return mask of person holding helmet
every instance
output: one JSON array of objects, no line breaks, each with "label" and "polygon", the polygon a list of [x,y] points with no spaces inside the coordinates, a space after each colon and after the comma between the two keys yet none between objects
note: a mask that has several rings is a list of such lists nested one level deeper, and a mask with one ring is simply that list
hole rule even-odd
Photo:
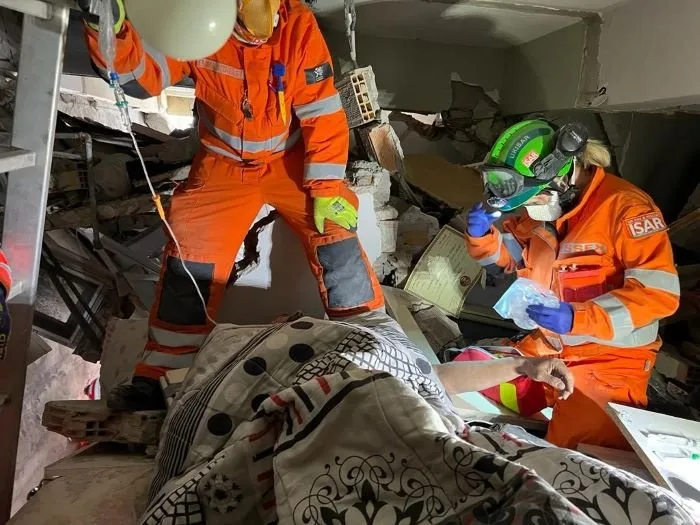
[{"label": "person holding helmet", "polygon": [[[480,204],[469,212],[466,240],[468,251],[489,272],[515,272],[552,290],[561,299],[558,308],[532,304],[526,311],[539,328],[516,345],[523,354],[531,356],[557,355],[569,365],[575,379],[575,393],[564,401],[549,391],[547,398],[554,411],[546,438],[556,445],[573,449],[581,443],[628,449],[628,443],[605,412],[608,401],[643,407],[647,404],[646,389],[661,341],[658,336],[658,321],[673,314],[678,307],[680,288],[664,217],[649,196],[629,182],[606,172],[611,162],[609,151],[599,142],[589,139],[585,126],[570,123],[558,129],[543,120],[525,120],[506,130],[494,145],[481,169],[490,211]],[[503,213],[524,208],[524,212],[503,222],[502,233],[491,224]]]},{"label": "person holding helmet", "polygon": [[[336,320],[384,307],[382,290],[356,235],[358,200],[344,182],[349,142],[348,124],[334,82],[331,58],[312,11],[300,0],[239,0],[236,27],[225,45],[210,57],[184,62],[162,54],[139,37],[124,12],[121,0],[112,0],[117,24],[116,72],[126,94],[139,99],[154,96],[188,76],[194,80],[201,146],[185,186],[175,191],[167,217],[186,259],[182,261],[172,240],[167,246],[150,320],[149,341],[131,384],[120,386],[109,395],[108,404],[114,409],[144,409],[164,406],[158,378],[170,369],[188,367],[213,325],[207,320],[217,315],[240,245],[263,204],[272,204],[302,240],[328,316]],[[99,51],[99,33],[92,27],[86,27],[87,43],[95,69],[107,81],[106,65]],[[196,279],[208,307],[205,311],[185,270],[185,265]]]}]

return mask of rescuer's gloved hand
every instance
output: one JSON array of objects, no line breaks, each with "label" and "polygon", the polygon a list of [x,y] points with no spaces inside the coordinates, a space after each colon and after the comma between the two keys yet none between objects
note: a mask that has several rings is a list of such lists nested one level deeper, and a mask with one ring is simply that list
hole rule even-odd
[{"label": "rescuer's gloved hand", "polygon": [[493,223],[501,216],[501,212],[496,211],[488,214],[484,208],[482,203],[477,203],[470,211],[468,215],[468,221],[467,232],[470,237],[479,238],[485,236],[489,231]]},{"label": "rescuer's gloved hand", "polygon": [[358,217],[358,210],[348,201],[342,197],[316,197],[314,200],[314,221],[317,229],[320,233],[324,233],[325,229],[325,220],[331,221],[350,231],[355,231],[357,227]]},{"label": "rescuer's gloved hand", "polygon": [[529,305],[526,310],[529,317],[538,325],[553,332],[560,334],[567,334],[571,332],[573,325],[574,310],[570,303],[560,302],[558,307],[549,307],[542,305]]},{"label": "rescuer's gloved hand", "polygon": [[122,0],[78,0],[78,5],[84,13],[85,21],[92,29],[99,30],[99,20],[98,16],[90,12],[91,1],[96,3],[99,1],[110,1],[112,8],[115,34],[118,34],[121,30],[126,19],[126,13]]},{"label": "rescuer's gloved hand", "polygon": [[9,311],[6,302],[6,292],[4,287],[0,286],[0,356],[5,356],[11,328],[11,323]]}]

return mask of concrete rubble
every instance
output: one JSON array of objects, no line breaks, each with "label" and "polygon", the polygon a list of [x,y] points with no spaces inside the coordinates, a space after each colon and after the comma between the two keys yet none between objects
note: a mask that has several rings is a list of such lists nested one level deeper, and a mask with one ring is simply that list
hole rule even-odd
[{"label": "concrete rubble", "polygon": [[427,303],[416,301],[409,308],[412,312],[415,319],[435,353],[439,355],[447,349],[456,348],[464,348],[466,345],[462,334],[458,324],[449,317],[439,308],[433,305]]},{"label": "concrete rubble", "polygon": [[416,206],[411,206],[409,209],[399,216],[399,221],[397,237],[397,250],[407,253],[414,256],[421,252],[432,240],[438,234],[440,227],[438,219],[423,212]]},{"label": "concrete rubble", "polygon": [[374,194],[375,209],[379,209],[386,205],[390,199],[391,189],[391,180],[390,173],[376,162],[360,160],[349,163],[346,173],[346,178],[353,191],[358,194],[367,193]]},{"label": "concrete rubble", "polygon": [[398,211],[388,204],[391,196],[391,178],[390,173],[376,162],[368,161],[354,161],[349,164],[346,176],[352,190],[359,195],[371,193],[373,197],[375,212],[381,233],[381,253],[393,253],[396,249],[398,226]]}]

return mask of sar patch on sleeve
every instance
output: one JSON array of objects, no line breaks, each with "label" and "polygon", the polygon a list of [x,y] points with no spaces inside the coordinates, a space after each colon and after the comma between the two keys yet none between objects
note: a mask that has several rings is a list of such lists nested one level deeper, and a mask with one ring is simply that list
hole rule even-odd
[{"label": "sar patch on sleeve", "polygon": [[627,219],[625,221],[628,232],[632,238],[641,238],[649,235],[667,230],[667,227],[662,216],[658,211]]},{"label": "sar patch on sleeve", "polygon": [[310,69],[305,69],[305,74],[306,84],[310,85],[321,82],[333,76],[333,71],[330,63],[327,62]]}]

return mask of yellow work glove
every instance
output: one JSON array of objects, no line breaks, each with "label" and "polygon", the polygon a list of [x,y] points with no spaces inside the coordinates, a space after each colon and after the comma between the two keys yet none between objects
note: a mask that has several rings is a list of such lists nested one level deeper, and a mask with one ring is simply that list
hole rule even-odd
[{"label": "yellow work glove", "polygon": [[358,211],[351,203],[342,197],[316,197],[314,200],[314,219],[317,230],[321,233],[324,233],[325,227],[325,219],[333,222],[348,230],[352,231],[356,230],[358,219]]}]

